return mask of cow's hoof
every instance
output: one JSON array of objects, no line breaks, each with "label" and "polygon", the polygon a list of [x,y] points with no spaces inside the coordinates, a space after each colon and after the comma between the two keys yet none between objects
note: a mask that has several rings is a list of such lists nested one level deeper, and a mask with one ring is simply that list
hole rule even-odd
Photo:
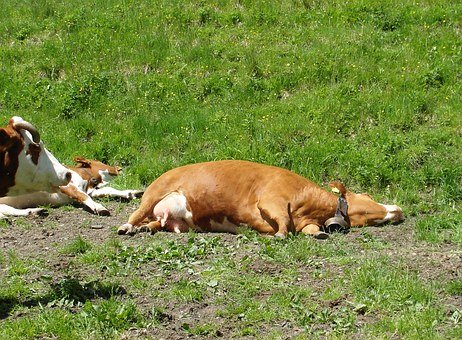
[{"label": "cow's hoof", "polygon": [[126,189],[125,194],[122,198],[125,200],[133,200],[133,199],[141,197],[143,195],[144,191],[138,190],[127,190]]},{"label": "cow's hoof", "polygon": [[132,197],[130,198],[138,198],[142,196],[144,192],[145,191],[139,190],[134,190],[131,194]]},{"label": "cow's hoof", "polygon": [[328,239],[329,237],[329,235],[327,233],[320,231],[318,232],[314,234],[313,233],[314,238],[319,239]]},{"label": "cow's hoof", "polygon": [[286,235],[283,233],[278,232],[278,234],[277,232],[274,236],[275,238],[284,239],[286,238]]},{"label": "cow's hoof", "polygon": [[118,234],[121,235],[128,235],[132,236],[136,233],[136,229],[131,225],[129,224],[125,224],[127,225],[120,226],[118,229]]},{"label": "cow's hoof", "polygon": [[110,214],[109,210],[103,209],[105,210],[101,210],[97,211],[97,215],[102,216],[110,216]]},{"label": "cow's hoof", "polygon": [[154,228],[150,228],[148,225],[144,225],[139,227],[138,226],[137,232],[143,232],[150,233],[152,235],[158,232],[158,230]]},{"label": "cow's hoof", "polygon": [[29,215],[32,216],[40,216],[45,217],[49,215],[49,211],[47,209],[41,208],[31,208],[29,211]]},{"label": "cow's hoof", "polygon": [[123,235],[127,234],[127,233],[129,229],[129,227],[124,225],[125,226],[120,226],[117,231],[119,235]]}]

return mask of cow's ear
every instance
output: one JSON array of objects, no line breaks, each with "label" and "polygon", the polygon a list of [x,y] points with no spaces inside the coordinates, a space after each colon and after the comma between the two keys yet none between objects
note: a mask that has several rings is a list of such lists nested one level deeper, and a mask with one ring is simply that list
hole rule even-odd
[{"label": "cow's ear", "polygon": [[338,181],[334,181],[329,183],[329,186],[333,192],[341,194],[343,197],[346,195],[347,191],[345,187],[341,182]]},{"label": "cow's ear", "polygon": [[87,168],[91,166],[91,161],[86,159],[82,157],[75,157],[73,161],[77,163],[77,167],[80,167]]}]

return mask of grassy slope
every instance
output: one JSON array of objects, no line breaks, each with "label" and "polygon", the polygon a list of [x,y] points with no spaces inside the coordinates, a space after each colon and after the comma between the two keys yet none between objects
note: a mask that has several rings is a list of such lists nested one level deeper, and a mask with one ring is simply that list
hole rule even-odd
[{"label": "grassy slope", "polygon": [[127,166],[127,174],[118,182],[122,186],[144,186],[164,171],[185,163],[227,158],[247,159],[289,168],[319,183],[340,177],[353,190],[368,192],[379,200],[402,205],[408,216],[416,216],[416,237],[429,241],[462,243],[460,203],[462,194],[461,131],[462,22],[460,1],[347,1],[330,4],[320,1],[223,1],[159,1],[155,6],[149,1],[40,1],[0,1],[0,108],[3,123],[12,115],[19,115],[39,126],[48,147],[62,162],[70,162],[74,155],[93,157]]}]

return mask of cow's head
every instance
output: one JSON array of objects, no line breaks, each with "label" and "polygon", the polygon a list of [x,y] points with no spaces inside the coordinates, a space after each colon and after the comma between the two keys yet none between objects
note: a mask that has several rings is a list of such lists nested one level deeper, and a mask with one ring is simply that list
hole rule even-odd
[{"label": "cow's head", "polygon": [[375,202],[368,194],[356,194],[347,190],[341,182],[331,182],[329,185],[334,191],[339,193],[346,199],[348,206],[347,218],[351,226],[373,226],[389,222],[394,223],[402,222],[404,219],[403,211],[398,205],[386,205]]},{"label": "cow's head", "polygon": [[67,185],[71,178],[71,174],[42,144],[38,130],[33,125],[19,117],[12,117],[6,127],[0,128],[0,196],[14,196],[39,191],[56,192],[61,185]]},{"label": "cow's head", "polygon": [[104,186],[109,183],[112,179],[112,177],[117,176],[122,170],[122,168],[117,166],[110,166],[103,163],[97,160],[89,160],[82,157],[75,157],[74,160],[77,163],[76,168],[79,169],[84,169],[92,178],[86,178],[85,173],[79,172],[84,179],[91,180],[89,183],[90,187],[94,187],[98,188]]}]

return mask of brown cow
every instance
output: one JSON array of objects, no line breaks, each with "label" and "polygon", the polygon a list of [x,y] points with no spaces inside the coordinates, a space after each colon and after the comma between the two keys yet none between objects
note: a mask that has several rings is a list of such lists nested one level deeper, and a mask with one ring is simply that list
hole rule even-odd
[{"label": "brown cow", "polygon": [[[198,231],[230,232],[236,233],[239,226],[247,225],[261,233],[274,235],[278,237],[285,237],[289,231],[300,232],[320,238],[326,238],[327,234],[322,231],[325,222],[336,215],[340,205],[338,196],[321,188],[314,183],[286,169],[241,160],[225,160],[188,165],[168,171],[155,180],[146,190],[142,198],[140,207],[130,217],[127,223],[117,229],[120,234],[132,234],[141,229],[147,229],[154,231],[165,229],[171,231],[182,232],[192,228]],[[346,200],[348,207],[345,217],[347,226],[377,225],[387,222],[398,222],[403,220],[402,209],[395,205],[383,205],[375,202],[367,194],[355,194],[347,191],[341,183],[335,182],[331,184],[342,196]]]},{"label": "brown cow", "polygon": [[73,160],[78,164],[73,167],[68,167],[72,172],[73,176],[71,182],[66,186],[60,188],[62,193],[67,196],[62,196],[62,204],[69,203],[69,198],[83,204],[94,213],[101,215],[110,215],[109,211],[99,203],[94,202],[92,198],[99,197],[116,197],[130,200],[142,195],[143,191],[130,189],[124,190],[120,190],[107,186],[113,177],[117,176],[122,171],[122,167],[107,165],[97,160],[89,160],[82,157],[77,157]]}]

